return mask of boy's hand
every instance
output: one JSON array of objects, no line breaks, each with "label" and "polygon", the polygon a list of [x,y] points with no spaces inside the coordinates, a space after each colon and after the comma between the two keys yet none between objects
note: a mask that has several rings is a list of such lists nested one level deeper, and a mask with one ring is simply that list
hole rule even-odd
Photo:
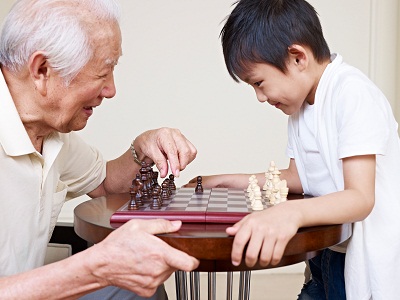
[{"label": "boy's hand", "polygon": [[[202,176],[202,185],[205,189],[206,188],[229,187],[225,185],[224,184],[224,176],[226,175],[213,175],[209,176]],[[182,187],[188,188],[192,187],[196,187],[197,183],[197,175],[186,184]]]},{"label": "boy's hand", "polygon": [[275,265],[279,263],[282,257],[287,244],[292,237],[296,234],[300,224],[300,214],[296,211],[292,209],[288,202],[285,202],[269,208],[261,212],[255,212],[248,215],[231,227],[226,228],[227,235],[235,235],[231,256],[232,258],[232,264],[236,266],[240,264],[242,259],[245,246],[248,244],[245,256],[245,262],[247,266],[252,267],[259,261],[260,265],[264,267],[270,264]]},{"label": "boy's hand", "polygon": [[[216,175],[202,176],[202,184],[203,188],[243,188],[247,187],[248,181],[248,177],[251,175],[239,174],[222,174],[220,175]],[[197,183],[197,175],[187,183],[182,187],[196,187]]]}]

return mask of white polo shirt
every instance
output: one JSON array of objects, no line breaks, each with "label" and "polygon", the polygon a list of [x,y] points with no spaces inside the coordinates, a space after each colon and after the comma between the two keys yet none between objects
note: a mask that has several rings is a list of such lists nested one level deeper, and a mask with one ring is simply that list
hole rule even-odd
[{"label": "white polo shirt", "polygon": [[0,238],[0,276],[6,276],[32,269],[43,265],[47,245],[53,231],[59,213],[64,201],[90,192],[100,185],[106,175],[106,163],[99,152],[88,145],[74,133],[65,134],[55,133],[48,137],[44,142],[42,154],[38,153],[33,146],[22,123],[3,77],[0,71],[0,217],[1,221]]}]

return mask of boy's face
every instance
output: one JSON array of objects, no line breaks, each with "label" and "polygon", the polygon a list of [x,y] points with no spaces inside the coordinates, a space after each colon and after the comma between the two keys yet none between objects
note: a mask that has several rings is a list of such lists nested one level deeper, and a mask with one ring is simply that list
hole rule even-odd
[{"label": "boy's face", "polygon": [[272,105],[281,110],[288,115],[298,112],[305,100],[306,101],[313,105],[313,100],[310,95],[314,84],[308,79],[307,74],[297,67],[297,63],[295,59],[293,62],[288,62],[287,67],[287,72],[284,73],[272,65],[261,63],[256,63],[250,64],[249,72],[240,76],[240,79],[253,87],[256,93],[258,101],[263,102],[267,102]]}]

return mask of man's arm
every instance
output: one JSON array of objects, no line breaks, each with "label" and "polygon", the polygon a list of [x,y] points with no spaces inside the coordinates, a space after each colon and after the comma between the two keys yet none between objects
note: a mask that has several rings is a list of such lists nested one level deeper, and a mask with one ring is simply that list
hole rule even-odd
[{"label": "man's arm", "polygon": [[158,286],[164,282],[176,270],[190,271],[198,266],[198,261],[185,253],[171,247],[153,234],[177,231],[181,225],[180,221],[172,222],[164,220],[132,220],[111,233],[105,240],[93,246],[62,261],[12,276],[0,278],[0,289],[1,299],[75,299],[83,295],[106,286],[112,285],[130,290],[141,296],[148,297],[154,294]]}]

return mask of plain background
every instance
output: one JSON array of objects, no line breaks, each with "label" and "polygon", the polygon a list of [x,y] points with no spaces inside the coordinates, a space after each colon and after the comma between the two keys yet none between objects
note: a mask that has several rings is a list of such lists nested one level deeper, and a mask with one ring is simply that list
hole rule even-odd
[{"label": "plain background", "polygon": [[[232,9],[233,0],[145,0],[121,0],[122,13],[123,53],[115,73],[117,96],[110,100],[105,99],[100,107],[96,108],[86,128],[79,133],[89,142],[99,148],[107,159],[115,158],[126,150],[134,137],[146,130],[165,126],[179,128],[198,150],[198,157],[181,175],[176,182],[178,187],[197,175],[238,172],[251,174],[265,171],[271,160],[275,161],[280,168],[286,167],[289,161],[285,155],[287,116],[275,108],[257,101],[253,89],[243,83],[235,83],[229,76],[224,65],[219,36],[224,20]],[[399,72],[398,24],[399,0],[355,0],[311,1],[319,14],[325,35],[332,52],[337,52],[344,56],[345,61],[361,69],[384,91],[399,117],[400,106],[396,84],[400,83]],[[0,4],[1,21],[14,1],[2,0]]]}]

